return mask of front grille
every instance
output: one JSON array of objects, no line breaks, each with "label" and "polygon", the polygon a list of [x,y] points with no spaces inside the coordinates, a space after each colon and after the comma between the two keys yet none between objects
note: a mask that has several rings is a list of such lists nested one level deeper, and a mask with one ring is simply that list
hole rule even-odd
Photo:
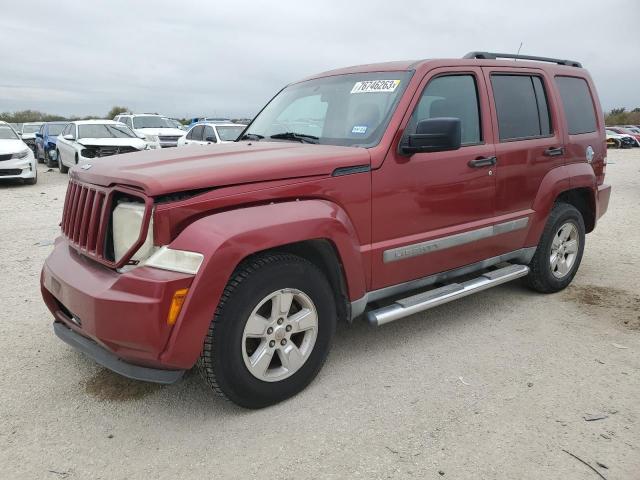
[{"label": "front grille", "polygon": [[103,157],[127,153],[135,152],[140,151],[134,147],[130,146],[101,146],[99,147],[90,147],[83,149],[82,153],[84,157],[90,158],[99,157]]},{"label": "front grille", "polygon": [[68,186],[61,225],[63,235],[78,249],[100,256],[104,253],[98,247],[104,245],[105,215],[105,209],[107,197],[107,192],[71,181]]},{"label": "front grille", "polygon": [[0,169],[0,176],[13,176],[20,175],[22,172],[22,170],[20,169]]},{"label": "front grille", "polygon": [[[138,191],[126,187],[108,188],[84,184],[72,179],[68,185],[61,224],[62,234],[75,249],[84,255],[112,268],[119,268],[126,265],[135,252],[144,242],[149,227],[152,208],[152,200]],[[124,256],[116,261],[113,257],[113,244],[111,236],[111,216],[113,208],[120,199],[142,201],[146,206],[145,216],[138,240]]]},{"label": "front grille", "polygon": [[181,139],[181,136],[159,136],[159,140],[161,141],[168,142],[177,142],[180,137]]},{"label": "front grille", "polygon": [[35,146],[35,140],[33,139],[23,139],[24,143],[25,143],[29,146]]}]

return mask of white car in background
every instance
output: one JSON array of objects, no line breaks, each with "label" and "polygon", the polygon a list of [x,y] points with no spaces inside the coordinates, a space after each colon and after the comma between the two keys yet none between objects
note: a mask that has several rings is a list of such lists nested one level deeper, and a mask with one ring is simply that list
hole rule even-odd
[{"label": "white car in background", "polygon": [[131,114],[130,113],[117,115],[114,120],[124,123],[131,129],[140,134],[145,136],[145,138],[149,144],[150,148],[175,147],[178,141],[186,132],[180,129],[172,127],[168,122],[165,117],[155,114]]},{"label": "white car in background", "polygon": [[178,146],[193,145],[206,145],[218,143],[229,143],[235,141],[246,127],[246,125],[242,124],[228,123],[200,122],[195,124],[187,131],[186,135],[178,140]]},{"label": "white car in background", "polygon": [[134,152],[150,149],[147,142],[139,137],[129,128],[125,124],[109,120],[84,120],[70,122],[57,138],[56,148],[59,168],[61,173],[67,173],[71,166],[118,154]]},{"label": "white car in background", "polygon": [[31,149],[22,140],[16,131],[6,122],[0,120],[0,180],[11,179],[22,179],[27,184],[34,185],[37,181],[37,162]]},{"label": "white car in background", "polygon": [[29,147],[35,154],[36,143],[35,138],[35,134],[39,131],[41,126],[42,126],[43,122],[30,122],[26,123],[23,123],[20,130],[18,131],[22,139]]}]

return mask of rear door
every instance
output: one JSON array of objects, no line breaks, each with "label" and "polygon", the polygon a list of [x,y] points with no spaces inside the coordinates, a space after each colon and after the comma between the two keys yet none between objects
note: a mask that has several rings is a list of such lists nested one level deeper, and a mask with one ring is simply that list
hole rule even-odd
[{"label": "rear door", "polygon": [[501,237],[501,254],[523,248],[534,201],[542,180],[549,171],[564,164],[567,158],[564,141],[564,128],[554,95],[552,80],[543,70],[533,68],[483,67],[485,78],[491,99],[491,114],[494,127],[493,140],[499,165],[496,171],[496,217],[511,217],[523,227]]}]

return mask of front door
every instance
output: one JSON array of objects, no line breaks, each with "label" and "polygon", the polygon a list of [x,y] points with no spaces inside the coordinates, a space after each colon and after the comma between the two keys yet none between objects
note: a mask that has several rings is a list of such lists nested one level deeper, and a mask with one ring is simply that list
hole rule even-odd
[{"label": "front door", "polygon": [[460,67],[433,70],[426,75],[401,125],[404,136],[415,131],[417,122],[424,119],[442,117],[455,117],[461,119],[462,133],[462,147],[454,151],[419,153],[407,157],[398,151],[397,142],[393,144],[381,167],[372,172],[372,290],[408,281],[476,262],[496,255],[498,248],[492,237],[493,230],[496,168],[491,119],[484,78],[480,68]]}]

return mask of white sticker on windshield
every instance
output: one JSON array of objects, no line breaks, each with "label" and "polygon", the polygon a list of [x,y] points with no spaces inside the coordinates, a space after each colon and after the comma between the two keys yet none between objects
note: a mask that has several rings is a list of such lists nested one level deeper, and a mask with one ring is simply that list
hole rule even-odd
[{"label": "white sticker on windshield", "polygon": [[357,93],[383,93],[394,92],[400,83],[400,80],[372,80],[368,81],[362,81],[355,83],[350,93],[352,94]]}]

